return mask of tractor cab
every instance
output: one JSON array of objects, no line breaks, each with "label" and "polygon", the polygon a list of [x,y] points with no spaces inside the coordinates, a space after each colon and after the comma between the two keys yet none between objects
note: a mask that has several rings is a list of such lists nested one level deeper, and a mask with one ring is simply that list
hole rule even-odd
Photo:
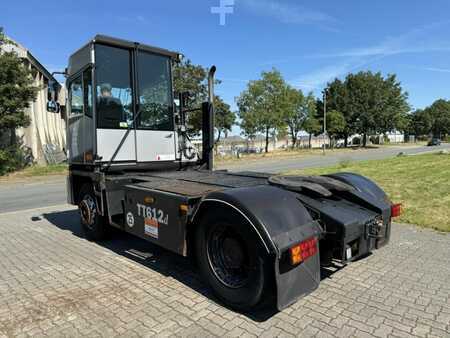
[{"label": "tractor cab", "polygon": [[126,167],[151,169],[175,167],[181,162],[195,162],[199,160],[198,152],[192,151],[188,157],[184,148],[192,147],[178,131],[177,120],[178,108],[174,102],[172,75],[172,65],[181,59],[181,54],[142,44],[109,37],[98,35],[70,57],[67,73],[67,88],[68,92],[67,117],[68,158],[71,165],[94,165],[105,168]]}]

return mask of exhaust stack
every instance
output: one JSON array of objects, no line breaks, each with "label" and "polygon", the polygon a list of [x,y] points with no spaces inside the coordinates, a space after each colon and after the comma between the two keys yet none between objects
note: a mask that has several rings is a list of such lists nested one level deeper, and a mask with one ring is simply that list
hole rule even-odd
[{"label": "exhaust stack", "polygon": [[214,78],[216,67],[212,66],[209,71],[208,76],[208,102],[203,103],[202,108],[202,153],[203,161],[206,165],[206,170],[213,170],[213,159],[214,137]]}]

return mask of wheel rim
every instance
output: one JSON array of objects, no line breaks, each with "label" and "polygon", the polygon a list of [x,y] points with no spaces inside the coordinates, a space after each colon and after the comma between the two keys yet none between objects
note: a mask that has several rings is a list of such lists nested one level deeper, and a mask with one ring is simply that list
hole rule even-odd
[{"label": "wheel rim", "polygon": [[250,274],[249,257],[247,247],[243,238],[236,233],[230,226],[217,226],[210,231],[206,240],[208,261],[212,270],[216,277],[221,283],[230,288],[239,288],[245,286],[248,282]]},{"label": "wheel rim", "polygon": [[79,205],[79,208],[81,220],[82,224],[86,226],[92,231],[93,227],[97,210],[96,211],[96,206],[94,198],[88,194],[86,194],[81,201]]}]

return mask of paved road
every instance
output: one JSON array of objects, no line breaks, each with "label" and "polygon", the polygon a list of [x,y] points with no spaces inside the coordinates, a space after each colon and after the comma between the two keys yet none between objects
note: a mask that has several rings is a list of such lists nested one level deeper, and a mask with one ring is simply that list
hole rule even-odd
[{"label": "paved road", "polygon": [[366,258],[334,271],[323,271],[322,283],[318,290],[279,313],[263,310],[241,314],[222,306],[211,294],[211,290],[202,282],[193,266],[187,259],[176,256],[139,239],[123,234],[98,244],[83,239],[74,209],[65,207],[53,208],[0,214],[0,336],[103,337],[163,336],[222,337],[280,336],[329,337],[450,337],[450,236],[405,225],[394,225],[390,244]]},{"label": "paved road", "polygon": [[[308,156],[301,159],[264,160],[247,163],[247,164],[239,162],[239,166],[233,165],[226,166],[231,170],[241,170],[262,171],[276,173],[281,171],[311,167],[316,167],[336,164],[343,160],[350,160],[354,161],[372,159],[380,159],[395,156],[401,151],[410,154],[414,154],[429,151],[436,151],[440,149],[450,149],[450,144],[446,144],[439,147],[384,147],[379,149],[365,150],[359,150],[352,152],[341,153],[337,152],[333,154],[329,153],[325,156],[319,155]],[[66,196],[65,177],[57,176],[41,182],[37,182],[13,184],[0,183],[0,213],[17,210],[22,210],[40,207],[63,204],[66,200]]]},{"label": "paved road", "polygon": [[0,213],[4,212],[36,208],[41,207],[64,204],[67,200],[66,193],[66,188],[65,177],[61,176],[56,176],[52,177],[48,177],[42,181],[35,182],[7,183],[0,183]]},{"label": "paved road", "polygon": [[384,147],[376,149],[362,150],[357,150],[345,152],[337,152],[327,151],[327,156],[317,155],[313,155],[297,159],[270,159],[245,163],[234,164],[224,166],[228,169],[233,170],[240,170],[261,171],[273,173],[278,173],[284,171],[316,167],[321,167],[335,165],[344,160],[354,161],[358,161],[382,159],[396,156],[400,152],[407,154],[416,154],[433,151],[446,150],[450,150],[450,144],[447,143],[437,147],[428,147],[424,146],[416,147],[398,146]]}]

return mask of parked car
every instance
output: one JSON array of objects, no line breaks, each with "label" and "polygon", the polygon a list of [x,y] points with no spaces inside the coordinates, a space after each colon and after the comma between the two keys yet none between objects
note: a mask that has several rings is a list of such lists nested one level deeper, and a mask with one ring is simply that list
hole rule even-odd
[{"label": "parked car", "polygon": [[428,142],[428,146],[437,146],[441,145],[441,140],[438,138],[433,138]]},{"label": "parked car", "polygon": [[245,154],[255,154],[260,153],[262,152],[262,148],[258,147],[243,147],[239,149],[239,152]]}]

